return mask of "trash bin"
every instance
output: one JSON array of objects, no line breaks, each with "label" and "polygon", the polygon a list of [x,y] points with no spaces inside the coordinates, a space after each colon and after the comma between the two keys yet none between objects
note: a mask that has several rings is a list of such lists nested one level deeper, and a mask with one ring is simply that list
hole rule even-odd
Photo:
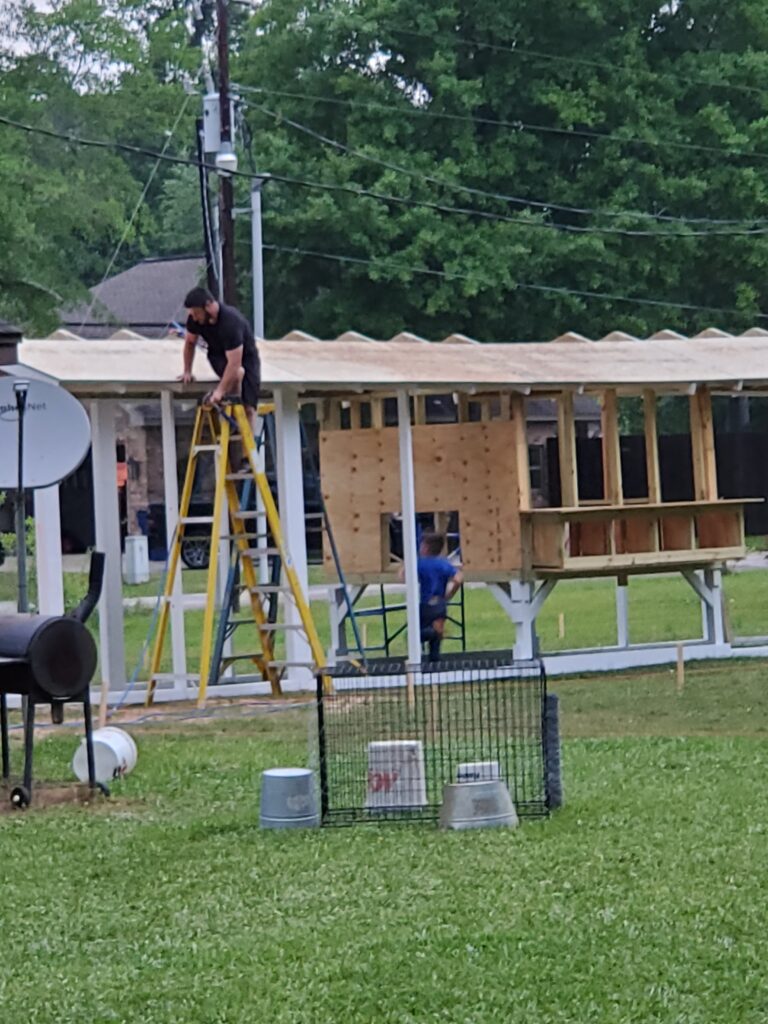
[{"label": "trash bin", "polygon": [[145,535],[130,535],[125,538],[125,551],[123,557],[123,576],[125,583],[133,585],[148,582],[150,578],[149,568],[148,541]]}]

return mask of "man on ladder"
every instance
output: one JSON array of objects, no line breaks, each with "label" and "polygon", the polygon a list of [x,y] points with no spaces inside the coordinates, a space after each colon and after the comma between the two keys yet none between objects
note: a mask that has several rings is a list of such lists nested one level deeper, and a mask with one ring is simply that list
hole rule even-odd
[{"label": "man on ladder", "polygon": [[184,304],[188,310],[183,358],[183,371],[179,378],[185,384],[193,381],[192,371],[196,349],[201,336],[207,344],[208,361],[219,378],[219,384],[204,398],[204,404],[218,405],[227,397],[240,395],[253,430],[260,389],[260,361],[253,333],[247,320],[236,308],[219,302],[204,287],[196,287],[187,294]]}]

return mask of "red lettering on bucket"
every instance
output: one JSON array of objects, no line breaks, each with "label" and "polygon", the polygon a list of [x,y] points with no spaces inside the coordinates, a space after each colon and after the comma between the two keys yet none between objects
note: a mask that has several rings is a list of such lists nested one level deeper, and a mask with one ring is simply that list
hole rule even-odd
[{"label": "red lettering on bucket", "polygon": [[397,781],[399,777],[399,772],[395,771],[387,772],[369,771],[368,776],[368,787],[369,791],[374,793],[381,792],[389,792]]}]

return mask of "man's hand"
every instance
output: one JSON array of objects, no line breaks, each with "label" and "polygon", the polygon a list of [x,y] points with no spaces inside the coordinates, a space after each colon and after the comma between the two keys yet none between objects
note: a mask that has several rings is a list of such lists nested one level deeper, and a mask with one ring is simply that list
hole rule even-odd
[{"label": "man's hand", "polygon": [[195,379],[193,375],[190,371],[185,371],[175,379],[185,384],[193,383]]},{"label": "man's hand", "polygon": [[224,396],[218,387],[205,395],[202,404],[205,405],[216,405],[220,404]]}]

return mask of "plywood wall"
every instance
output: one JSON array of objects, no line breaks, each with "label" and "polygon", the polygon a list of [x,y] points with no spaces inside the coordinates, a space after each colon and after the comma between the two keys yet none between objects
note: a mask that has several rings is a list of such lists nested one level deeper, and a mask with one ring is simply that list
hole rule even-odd
[{"label": "plywood wall", "polygon": [[[515,440],[512,421],[485,422],[413,426],[413,440],[417,512],[458,512],[464,568],[468,576],[500,574],[520,569],[521,559]],[[373,576],[389,569],[384,517],[401,510],[397,428],[322,431],[320,435],[320,464],[323,492],[345,574]]]}]

